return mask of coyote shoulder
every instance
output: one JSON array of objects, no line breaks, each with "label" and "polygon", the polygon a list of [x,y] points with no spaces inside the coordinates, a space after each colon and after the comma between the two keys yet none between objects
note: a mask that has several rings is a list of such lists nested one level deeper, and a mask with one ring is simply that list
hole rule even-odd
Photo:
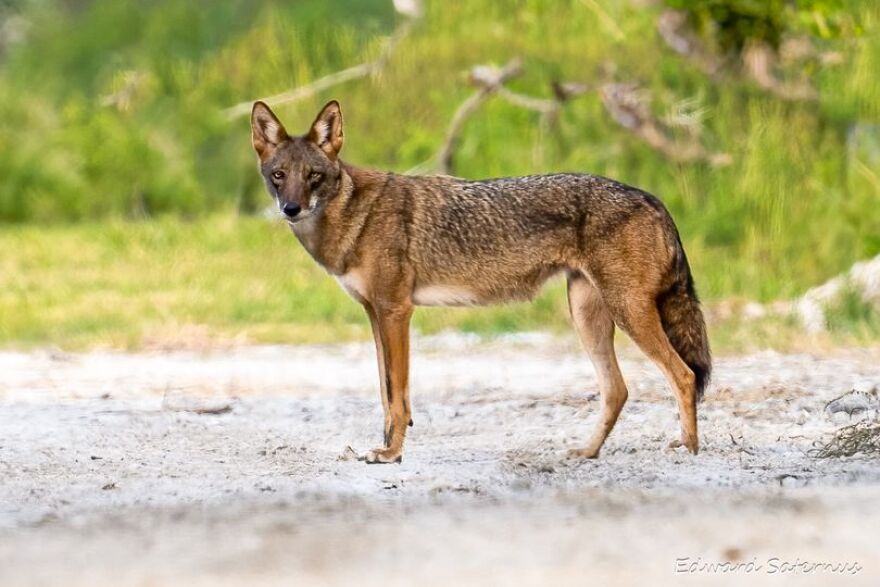
[{"label": "coyote shoulder", "polygon": [[586,447],[569,452],[573,457],[596,457],[628,397],[612,346],[615,325],[623,329],[666,375],[676,396],[681,422],[681,444],[697,454],[696,404],[707,385],[712,366],[706,329],[688,262],[673,220],[661,202],[651,194],[600,176],[570,173],[473,181],[445,176],[409,176],[357,168],[342,162],[343,118],[337,101],[326,104],[305,135],[291,136],[265,103],[256,102],[252,115],[252,140],[266,185],[288,225],[311,256],[366,310],[373,331],[379,366],[381,394],[385,414],[383,446],[367,453],[367,463],[400,462],[407,425],[412,425],[408,386],[409,356],[409,325],[414,306],[482,305],[530,299],[550,276],[565,273],[572,321],[597,373],[601,398],[600,422]]}]

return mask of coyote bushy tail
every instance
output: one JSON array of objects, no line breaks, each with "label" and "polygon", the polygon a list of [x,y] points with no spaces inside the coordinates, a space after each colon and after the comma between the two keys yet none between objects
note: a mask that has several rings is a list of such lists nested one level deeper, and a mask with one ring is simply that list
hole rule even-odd
[{"label": "coyote bushy tail", "polygon": [[679,238],[676,257],[673,268],[674,278],[671,286],[656,299],[663,329],[675,349],[694,374],[697,400],[701,400],[711,375],[711,355],[705,322],[686,255]]}]

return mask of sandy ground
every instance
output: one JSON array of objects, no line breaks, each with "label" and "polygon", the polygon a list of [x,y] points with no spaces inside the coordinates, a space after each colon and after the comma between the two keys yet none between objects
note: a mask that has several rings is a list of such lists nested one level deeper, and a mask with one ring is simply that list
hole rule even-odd
[{"label": "sandy ground", "polygon": [[[626,353],[622,365],[631,398],[599,461],[567,462],[566,449],[584,444],[597,417],[596,381],[591,366],[572,340],[525,334],[486,344],[460,335],[419,339],[414,346],[412,389],[414,420],[402,465],[367,466],[354,457],[379,444],[381,413],[372,345],[238,348],[205,352],[0,353],[0,585],[295,585],[592,584],[721,584],[878,585],[880,576],[880,462],[867,457],[815,460],[806,451],[852,417],[823,411],[826,401],[851,390],[880,386],[880,350],[845,350],[829,356],[762,354],[717,360],[715,380],[700,411],[702,453],[696,457],[665,447],[679,433],[673,399],[658,371],[634,352]],[[711,566],[732,560],[738,568]]]}]

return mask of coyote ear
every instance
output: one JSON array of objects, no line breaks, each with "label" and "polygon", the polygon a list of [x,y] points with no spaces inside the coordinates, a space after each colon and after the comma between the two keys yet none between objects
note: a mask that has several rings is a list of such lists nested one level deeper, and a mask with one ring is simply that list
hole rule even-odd
[{"label": "coyote ear", "polygon": [[251,121],[252,125],[252,142],[255,150],[261,159],[265,159],[271,152],[278,145],[288,138],[287,132],[279,120],[265,103],[258,101],[253,106]]},{"label": "coyote ear", "polygon": [[308,139],[318,146],[332,160],[336,160],[343,145],[343,120],[341,110],[337,101],[333,100],[326,104],[315,120],[308,134]]}]

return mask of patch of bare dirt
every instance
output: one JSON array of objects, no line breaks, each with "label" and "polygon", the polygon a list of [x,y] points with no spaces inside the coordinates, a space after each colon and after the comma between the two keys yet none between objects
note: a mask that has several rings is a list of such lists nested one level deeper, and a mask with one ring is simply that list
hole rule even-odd
[{"label": "patch of bare dirt", "polygon": [[[230,585],[519,583],[526,584],[605,582],[676,584],[686,575],[701,585],[772,581],[786,573],[803,585],[878,584],[877,540],[880,462],[870,456],[818,459],[810,451],[841,427],[876,415],[826,410],[829,402],[851,390],[880,387],[879,352],[854,349],[827,357],[765,353],[717,360],[715,380],[699,412],[702,453],[696,457],[665,447],[679,433],[674,402],[658,370],[636,355],[621,361],[631,398],[598,461],[566,461],[566,450],[584,444],[598,416],[596,380],[588,361],[573,341],[528,334],[487,343],[460,335],[420,339],[415,343],[412,384],[414,419],[402,465],[368,466],[355,458],[381,441],[381,413],[372,345],[232,348],[213,352],[87,353],[0,353],[0,585]],[[697,562],[753,563],[754,571],[696,567]],[[861,568],[847,574],[804,564],[855,562]]]}]

